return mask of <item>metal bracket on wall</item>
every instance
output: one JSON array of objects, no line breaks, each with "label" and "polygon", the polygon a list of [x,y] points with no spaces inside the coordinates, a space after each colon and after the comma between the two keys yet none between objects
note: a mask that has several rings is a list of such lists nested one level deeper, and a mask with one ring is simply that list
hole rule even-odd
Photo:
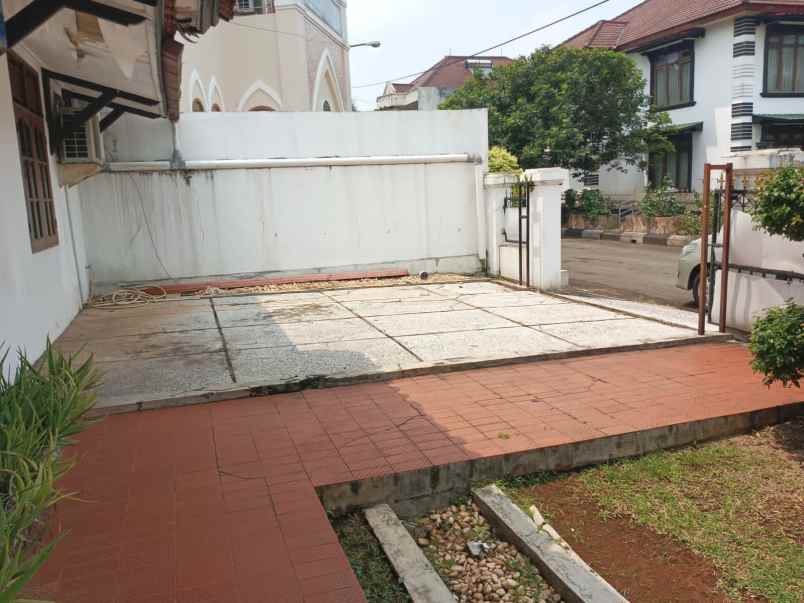
[{"label": "metal bracket on wall", "polygon": [[[112,6],[91,0],[35,0],[14,14],[6,23],[7,48],[11,49],[62,9],[65,8],[91,15],[118,24],[126,26],[139,24],[147,18],[143,15],[134,13]],[[155,6],[155,0],[134,0],[140,3],[151,6]]]},{"label": "metal bracket on wall", "polygon": [[[42,78],[45,106],[45,111],[50,137],[52,151],[56,152],[63,140],[82,126],[104,108],[108,107],[113,110],[100,121],[102,130],[107,128],[124,113],[130,113],[150,118],[155,118],[161,115],[114,102],[114,100],[125,100],[147,106],[157,106],[160,101],[105,86],[73,76],[42,69]],[[52,80],[99,92],[98,96],[87,95],[68,90],[63,93],[65,100],[78,99],[88,103],[81,111],[60,123],[53,109],[53,97],[50,89]]]}]

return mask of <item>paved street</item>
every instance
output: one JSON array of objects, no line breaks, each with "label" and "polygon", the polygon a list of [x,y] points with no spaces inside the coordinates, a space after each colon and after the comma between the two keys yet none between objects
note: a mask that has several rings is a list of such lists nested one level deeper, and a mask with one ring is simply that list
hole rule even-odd
[{"label": "paved street", "polygon": [[675,288],[677,262],[681,248],[646,245],[631,245],[614,241],[602,241],[570,238],[562,240],[563,256],[563,266],[569,270],[571,287],[578,292],[582,290],[627,299],[667,304],[690,309],[692,297],[690,292]]}]

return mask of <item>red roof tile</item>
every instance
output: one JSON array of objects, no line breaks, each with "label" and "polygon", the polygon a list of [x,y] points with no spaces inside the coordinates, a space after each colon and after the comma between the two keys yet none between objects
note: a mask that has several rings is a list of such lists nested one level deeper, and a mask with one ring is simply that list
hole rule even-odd
[{"label": "red roof tile", "polygon": [[611,20],[600,21],[563,43],[567,46],[585,48],[629,49],[653,38],[672,33],[681,28],[695,26],[732,13],[747,12],[762,14],[775,14],[804,13],[804,0],[691,0],[687,1],[671,0],[647,0]]},{"label": "red roof tile", "polygon": [[[410,88],[427,87],[450,88],[458,88],[473,76],[473,70],[466,67],[466,61],[489,61],[494,66],[511,64],[512,58],[497,56],[464,56],[448,55],[410,83]],[[399,90],[399,84],[394,84],[395,89]]]}]

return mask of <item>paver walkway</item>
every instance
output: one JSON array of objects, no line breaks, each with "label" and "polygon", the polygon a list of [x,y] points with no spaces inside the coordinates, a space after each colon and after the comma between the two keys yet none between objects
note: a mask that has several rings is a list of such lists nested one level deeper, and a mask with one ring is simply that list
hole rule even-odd
[{"label": "paver walkway", "polygon": [[59,530],[70,530],[39,577],[40,594],[65,603],[307,603],[364,601],[363,594],[314,491],[314,486],[553,445],[791,403],[802,398],[798,391],[764,387],[750,371],[747,349],[737,344],[709,344],[694,346],[482,369],[370,384],[108,417],[88,430],[72,450],[79,463],[65,480],[65,487],[77,491],[84,502],[60,502],[54,517]]}]

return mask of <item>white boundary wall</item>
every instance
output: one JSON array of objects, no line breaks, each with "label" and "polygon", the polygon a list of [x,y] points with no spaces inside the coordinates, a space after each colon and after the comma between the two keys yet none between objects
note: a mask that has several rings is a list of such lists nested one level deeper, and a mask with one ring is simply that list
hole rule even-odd
[{"label": "white boundary wall", "polygon": [[[193,114],[182,116],[177,128],[178,149],[187,169],[178,172],[163,164],[131,164],[111,166],[115,171],[94,177],[81,185],[82,212],[93,281],[99,287],[121,282],[194,277],[214,275],[322,271],[389,266],[428,271],[477,272],[486,256],[479,234],[482,229],[477,173],[485,168],[488,144],[486,110],[447,112]],[[143,156],[142,148],[130,155]]]}]

